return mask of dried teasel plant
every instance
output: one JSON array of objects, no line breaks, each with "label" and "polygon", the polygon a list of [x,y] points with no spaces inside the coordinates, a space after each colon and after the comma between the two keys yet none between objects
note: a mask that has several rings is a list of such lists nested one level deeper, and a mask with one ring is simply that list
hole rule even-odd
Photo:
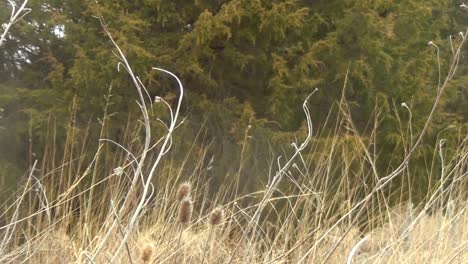
[{"label": "dried teasel plant", "polygon": [[209,251],[211,252],[212,251],[207,249],[212,248],[208,245],[210,245],[212,240],[214,231],[216,226],[221,224],[223,222],[224,218],[224,211],[222,208],[218,207],[213,210],[209,216],[208,220],[209,228],[209,232],[208,239],[207,239],[203,253],[202,252],[203,255],[201,263],[203,264],[205,260],[206,253]]},{"label": "dried teasel plant", "polygon": [[193,210],[193,206],[192,201],[190,197],[186,197],[180,201],[178,215],[178,222],[185,225],[189,223],[190,223]]},{"label": "dried teasel plant", "polygon": [[141,259],[143,262],[144,263],[149,263],[153,254],[153,247],[151,245],[147,244],[143,249],[141,253]]},{"label": "dried teasel plant", "polygon": [[[175,251],[179,251],[182,239],[182,236],[185,226],[189,224],[190,223],[193,211],[193,204],[191,199],[189,195],[180,201],[177,222],[181,225],[180,227],[179,236],[177,246],[177,250]],[[174,263],[178,263],[177,260],[177,256],[176,254],[174,261]]]},{"label": "dried teasel plant", "polygon": [[179,187],[176,195],[177,201],[181,202],[184,198],[189,197],[190,197],[191,191],[191,184],[188,182],[183,182]]},{"label": "dried teasel plant", "polygon": [[208,222],[211,226],[215,226],[221,224],[224,219],[224,211],[222,208],[218,207],[212,211],[212,212],[209,217],[209,222]]}]

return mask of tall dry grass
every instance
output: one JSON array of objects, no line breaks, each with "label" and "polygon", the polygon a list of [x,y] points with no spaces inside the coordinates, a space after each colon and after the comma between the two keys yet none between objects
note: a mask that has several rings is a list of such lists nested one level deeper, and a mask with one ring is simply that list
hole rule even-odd
[{"label": "tall dry grass", "polygon": [[[214,198],[206,197],[210,185],[204,181],[203,175],[186,173],[183,167],[180,178],[170,178],[179,173],[171,168],[162,169],[161,181],[156,181],[154,195],[138,222],[138,226],[127,242],[128,250],[122,250],[115,263],[175,263],[202,263],[228,263],[232,258],[232,263],[345,263],[356,244],[366,237],[352,258],[353,263],[465,263],[468,258],[468,205],[466,198],[468,156],[466,136],[460,143],[459,151],[447,165],[448,177],[454,179],[446,188],[443,195],[436,189],[427,196],[433,196],[432,203],[412,206],[408,203],[389,206],[387,193],[376,194],[372,201],[374,210],[366,210],[363,217],[368,228],[362,228],[362,221],[351,214],[337,225],[333,225],[350,211],[366,193],[363,187],[350,181],[352,170],[342,170],[343,176],[337,182],[327,183],[327,170],[336,165],[330,158],[321,158],[321,164],[297,179],[288,178],[291,184],[275,192],[268,202],[251,235],[244,235],[265,190],[240,196],[233,200],[223,200],[224,193],[235,190],[222,187]],[[91,261],[93,249],[103,238],[115,215],[118,197],[123,195],[129,181],[124,174],[111,173],[96,184],[98,209],[86,210],[88,188],[72,181],[60,191],[51,185],[51,174],[40,175],[40,170],[36,169],[22,191],[10,201],[2,206],[2,217],[6,222],[1,231],[2,245],[1,263],[108,263],[122,239],[123,230],[115,230],[99,255]],[[194,210],[190,223],[184,224],[182,231],[178,219],[179,203],[177,189],[181,181],[190,181],[194,187],[192,191]],[[218,206],[223,209],[225,220],[214,228],[209,224],[213,209]],[[329,151],[347,148],[349,143],[330,138]],[[328,196],[328,184],[333,184],[337,188],[335,198]],[[119,227],[123,228],[129,220],[121,216]],[[364,169],[365,158],[356,156]],[[449,203],[441,197],[451,196]],[[65,166],[64,171],[70,170],[72,166]],[[351,161],[342,159],[343,165]],[[443,199],[443,207],[438,206]],[[202,167],[195,170],[203,172]]]}]

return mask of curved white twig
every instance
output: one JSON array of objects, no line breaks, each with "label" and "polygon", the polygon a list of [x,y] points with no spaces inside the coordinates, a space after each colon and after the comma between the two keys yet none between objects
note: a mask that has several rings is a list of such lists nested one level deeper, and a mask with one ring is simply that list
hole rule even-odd
[{"label": "curved white twig", "polygon": [[27,4],[28,0],[25,0],[20,7],[16,11],[16,7],[14,2],[10,0],[8,1],[11,7],[11,13],[9,21],[4,28],[4,30],[0,38],[0,48],[5,40],[6,36],[12,25],[16,23],[20,20],[26,15],[31,12],[31,8],[25,8],[26,4]]},{"label": "curved white twig", "polygon": [[347,264],[352,264],[352,259],[360,252],[360,248],[363,244],[369,240],[369,235],[367,235],[356,244],[352,249],[347,259]]}]

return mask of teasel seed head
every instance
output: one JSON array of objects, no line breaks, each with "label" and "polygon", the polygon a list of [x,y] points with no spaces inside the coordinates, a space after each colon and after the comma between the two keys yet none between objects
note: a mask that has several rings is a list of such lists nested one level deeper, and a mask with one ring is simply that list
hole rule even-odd
[{"label": "teasel seed head", "polygon": [[191,201],[190,197],[186,197],[184,198],[183,198],[179,205],[178,222],[183,224],[187,224],[190,223],[193,209],[192,201]]},{"label": "teasel seed head", "polygon": [[211,212],[208,223],[212,226],[215,226],[221,224],[224,218],[224,212],[222,208],[218,207]]},{"label": "teasel seed head", "polygon": [[190,196],[191,190],[191,184],[187,182],[185,182],[180,185],[178,189],[176,199],[180,202],[185,198]]},{"label": "teasel seed head", "polygon": [[141,259],[143,262],[144,263],[149,263],[153,254],[153,247],[150,245],[146,245],[143,249],[141,255]]}]

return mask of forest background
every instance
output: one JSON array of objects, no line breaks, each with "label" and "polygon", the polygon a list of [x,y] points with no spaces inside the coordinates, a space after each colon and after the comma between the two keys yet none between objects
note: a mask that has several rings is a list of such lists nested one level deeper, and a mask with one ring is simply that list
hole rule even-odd
[{"label": "forest background", "polygon": [[[396,167],[405,155],[404,149],[421,128],[436,96],[439,79],[437,61],[439,53],[443,77],[452,54],[451,47],[466,20],[466,12],[459,8],[461,2],[456,0],[392,1],[290,1],[233,0],[187,1],[147,0],[131,1],[74,1],[32,0],[27,4],[32,11],[11,29],[0,52],[0,190],[4,196],[15,190],[35,160],[39,160],[41,170],[59,175],[60,165],[69,160],[75,162],[71,171],[83,171],[100,146],[98,138],[108,138],[118,142],[133,140],[126,131],[138,129],[139,112],[135,91],[127,74],[117,71],[117,59],[113,54],[114,49],[97,17],[104,17],[110,31],[147,88],[150,98],[161,97],[173,104],[177,96],[174,83],[168,78],[151,70],[152,66],[164,68],[177,74],[185,85],[186,95],[182,110],[185,121],[175,132],[173,148],[166,166],[178,167],[185,162],[202,162],[207,169],[204,173],[214,187],[232,179],[232,175],[239,174],[242,192],[250,192],[265,184],[266,178],[278,155],[286,156],[294,150],[289,144],[306,136],[307,128],[301,105],[306,96],[317,87],[319,91],[308,100],[315,132],[310,146],[316,146],[331,136],[353,145],[353,134],[345,130],[337,131],[331,121],[340,112],[337,103],[345,98],[348,103],[355,127],[363,141],[375,139],[377,169],[382,175]],[[411,197],[416,202],[424,200],[429,189],[439,180],[434,173],[441,165],[433,151],[444,138],[444,153],[449,157],[468,130],[468,66],[462,63],[441,102],[422,144],[414,154],[407,172],[413,177],[392,184],[399,192],[398,198]],[[111,173],[117,147],[107,144],[98,168],[103,176]],[[164,133],[165,128],[155,120],[168,116],[164,107],[155,103],[152,110],[152,130]],[[10,13],[5,0],[0,5],[0,21],[7,21]],[[185,158],[189,151],[194,154],[205,150],[201,160]],[[303,155],[313,161],[319,153],[309,152]],[[341,164],[330,173],[339,177]],[[463,63],[467,51],[465,46],[461,56]]]}]

